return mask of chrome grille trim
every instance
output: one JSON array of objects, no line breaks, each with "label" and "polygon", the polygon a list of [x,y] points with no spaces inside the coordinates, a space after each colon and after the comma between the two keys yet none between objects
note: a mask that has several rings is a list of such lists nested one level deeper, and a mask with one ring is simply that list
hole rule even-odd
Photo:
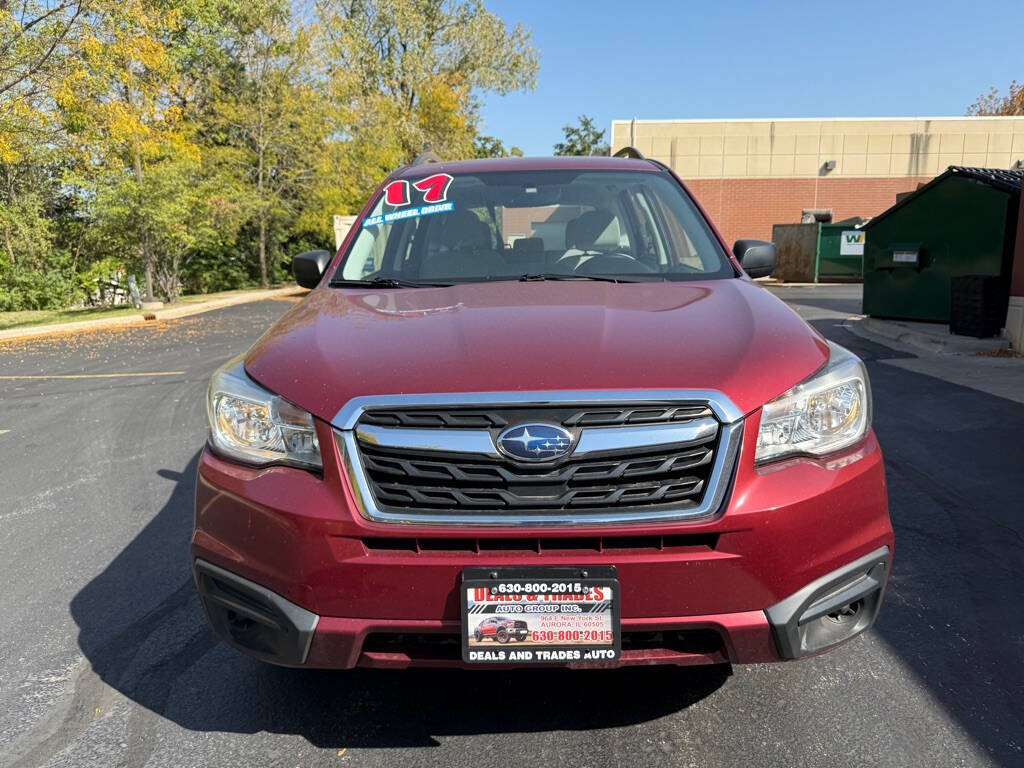
[{"label": "chrome grille trim", "polygon": [[678,424],[592,428],[584,428],[581,432],[579,440],[571,455],[575,457],[598,452],[632,449],[691,442],[715,435],[719,427],[718,422],[711,418],[703,418],[682,425]]},{"label": "chrome grille trim", "polygon": [[445,429],[425,429],[382,427],[367,425],[361,425],[355,430],[357,438],[365,443],[386,447],[411,449],[425,451],[439,451],[486,455],[495,457],[499,455],[489,432],[485,430]]},{"label": "chrome grille trim", "polygon": [[721,423],[728,424],[742,420],[744,414],[727,396],[716,390],[687,390],[658,389],[654,390],[578,390],[400,394],[352,397],[337,413],[331,423],[338,430],[353,430],[364,411],[371,408],[383,408],[433,406],[520,406],[599,405],[620,402],[639,403],[660,403],[674,401],[684,401],[689,404],[703,404],[710,408]]},{"label": "chrome grille trim", "polygon": [[[340,410],[335,420],[335,434],[345,471],[349,479],[359,513],[368,521],[389,524],[514,527],[589,526],[617,524],[689,521],[714,517],[719,513],[729,487],[742,436],[742,413],[722,394],[714,391],[668,390],[582,391],[487,393],[462,393],[419,395],[396,395],[354,398]],[[496,513],[482,512],[451,514],[439,509],[407,514],[384,510],[377,506],[361,461],[356,426],[362,413],[368,409],[425,406],[473,406],[477,405],[539,407],[570,404],[577,405],[653,402],[662,403],[668,401],[706,404],[718,418],[720,424],[710,419],[698,419],[689,424],[672,425],[671,429],[708,430],[705,421],[720,432],[711,470],[700,504],[682,509],[632,510],[611,510],[581,514],[563,510],[542,510],[526,513],[504,512]],[[438,439],[446,432],[478,433],[473,442],[481,447],[480,436],[487,438],[490,451],[495,451],[490,434],[484,430],[421,430],[363,425],[357,431],[364,437],[393,439],[392,432],[421,432],[421,448],[446,442]],[[637,428],[621,427],[615,431],[635,432]],[[595,433],[605,432],[605,428],[590,428]],[[620,445],[611,445],[611,450],[622,449]],[[450,446],[433,450],[453,450]]]},{"label": "chrome grille trim", "polygon": [[[691,442],[715,435],[719,427],[718,422],[711,418],[700,418],[684,424],[663,424],[616,427],[590,427],[582,429],[577,443],[570,455],[576,457],[598,452],[633,449]],[[499,456],[490,432],[486,430],[454,429],[425,429],[360,425],[355,430],[358,440],[372,445],[417,450],[476,454],[494,457]]]}]

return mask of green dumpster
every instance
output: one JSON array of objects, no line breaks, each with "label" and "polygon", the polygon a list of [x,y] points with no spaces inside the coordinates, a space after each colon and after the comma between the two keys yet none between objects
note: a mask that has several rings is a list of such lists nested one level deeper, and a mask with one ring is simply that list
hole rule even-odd
[{"label": "green dumpster", "polygon": [[817,256],[816,282],[860,281],[863,276],[863,259],[865,244],[864,232],[851,225],[842,223],[828,224],[822,223],[819,228]]},{"label": "green dumpster", "polygon": [[953,167],[863,226],[866,237],[864,263],[864,313],[881,317],[949,323],[951,278],[968,275],[1008,277],[1012,261],[1023,173],[1017,171]]},{"label": "green dumpster", "polygon": [[773,226],[772,239],[777,251],[777,261],[773,276],[785,282],[831,282],[858,281],[862,279],[863,271],[864,236],[857,222],[826,224],[819,223],[777,224]]}]

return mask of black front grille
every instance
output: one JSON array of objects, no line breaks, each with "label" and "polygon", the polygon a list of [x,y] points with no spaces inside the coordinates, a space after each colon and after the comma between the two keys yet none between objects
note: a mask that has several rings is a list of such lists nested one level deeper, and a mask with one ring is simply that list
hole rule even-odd
[{"label": "black front grille", "polygon": [[[410,517],[440,513],[471,518],[475,514],[507,513],[542,517],[546,514],[598,515],[610,511],[692,510],[700,505],[707,491],[721,432],[688,443],[573,456],[541,464],[527,464],[503,457],[383,446],[370,439],[357,440],[359,455],[369,489],[379,510]],[[505,408],[469,409],[447,408],[370,410],[361,417],[360,424],[395,428],[488,429],[494,436],[508,426],[535,421],[560,424],[577,434],[589,428],[646,425],[674,425],[712,416],[706,405],[676,403],[597,407]]]}]

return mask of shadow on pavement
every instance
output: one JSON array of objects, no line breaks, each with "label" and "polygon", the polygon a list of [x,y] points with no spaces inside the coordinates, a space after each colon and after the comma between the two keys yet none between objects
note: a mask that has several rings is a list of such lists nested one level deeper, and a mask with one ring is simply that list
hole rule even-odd
[{"label": "shadow on pavement", "polygon": [[[329,671],[285,669],[253,662],[220,643],[208,628],[188,566],[188,541],[191,533],[197,454],[181,474],[163,469],[159,475],[177,482],[165,506],[111,563],[73,598],[70,611],[79,628],[79,645],[101,680],[145,709],[190,730],[247,733],[267,732],[300,735],[316,746],[374,747],[429,746],[445,735],[592,729],[631,725],[677,712],[712,694],[729,678],[730,668],[635,668],[609,671],[523,670],[512,672],[444,670],[373,671]],[[613,705],[621,697],[631,702],[629,707]]]},{"label": "shadow on pavement", "polygon": [[1024,603],[1019,599],[1024,563],[1024,506],[1021,501],[1022,466],[1019,449],[1024,431],[1024,405],[936,378],[885,364],[883,360],[916,357],[859,337],[834,320],[811,322],[822,333],[858,354],[867,364],[872,383],[874,416],[873,423],[885,456],[890,509],[896,539],[893,573],[875,632],[917,676],[946,711],[1001,765],[1024,765]]}]

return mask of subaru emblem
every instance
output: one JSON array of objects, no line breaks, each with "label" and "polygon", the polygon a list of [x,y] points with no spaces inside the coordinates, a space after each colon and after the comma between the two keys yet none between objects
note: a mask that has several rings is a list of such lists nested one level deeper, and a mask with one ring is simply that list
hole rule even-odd
[{"label": "subaru emblem", "polygon": [[497,447],[503,454],[517,461],[532,462],[548,461],[563,457],[569,453],[572,447],[573,435],[567,430],[555,425],[540,423],[519,424],[504,430],[497,438]]}]

